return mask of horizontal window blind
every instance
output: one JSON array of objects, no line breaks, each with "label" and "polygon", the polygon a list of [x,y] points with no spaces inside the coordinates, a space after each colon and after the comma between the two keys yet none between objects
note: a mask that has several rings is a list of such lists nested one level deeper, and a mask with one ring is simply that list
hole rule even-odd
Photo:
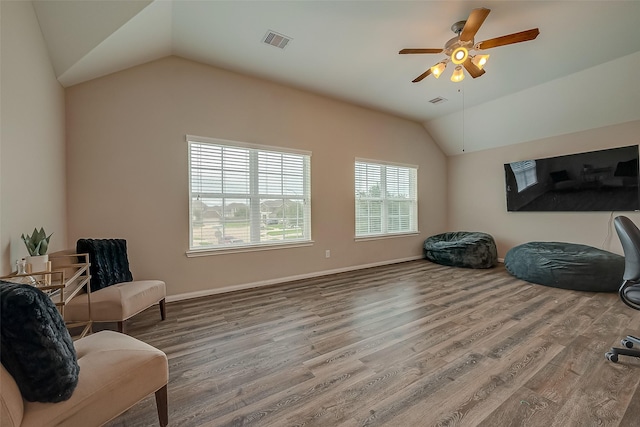
[{"label": "horizontal window blind", "polygon": [[417,167],[407,166],[401,166],[357,160],[355,163],[356,237],[413,232],[417,231]]},{"label": "horizontal window blind", "polygon": [[209,140],[203,141],[188,138],[189,153],[190,197],[190,250],[276,244],[293,242],[310,241],[310,155],[296,152],[278,151],[272,147],[249,146],[239,143],[235,145],[228,141]]}]

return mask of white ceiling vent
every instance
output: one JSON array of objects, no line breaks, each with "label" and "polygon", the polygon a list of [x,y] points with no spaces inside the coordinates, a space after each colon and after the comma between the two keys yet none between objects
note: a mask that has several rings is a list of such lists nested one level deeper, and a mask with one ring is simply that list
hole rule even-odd
[{"label": "white ceiling vent", "polygon": [[289,37],[275,32],[270,29],[266,34],[263,40],[264,43],[277,47],[281,49],[284,49],[292,39]]},{"label": "white ceiling vent", "polygon": [[438,104],[443,103],[447,101],[447,99],[442,97],[437,97],[430,100],[428,101],[433,104]]}]

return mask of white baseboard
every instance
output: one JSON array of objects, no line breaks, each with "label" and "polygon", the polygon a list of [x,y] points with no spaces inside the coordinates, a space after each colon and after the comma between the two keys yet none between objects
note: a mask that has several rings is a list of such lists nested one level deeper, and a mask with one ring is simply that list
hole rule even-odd
[{"label": "white baseboard", "polygon": [[230,292],[278,284],[305,279],[325,276],[340,273],[359,270],[374,267],[399,263],[421,259],[425,258],[422,255],[406,258],[379,262],[375,263],[322,271],[300,275],[284,277],[280,278],[231,286],[220,288],[203,290],[172,295],[166,297],[166,302],[172,302]]}]

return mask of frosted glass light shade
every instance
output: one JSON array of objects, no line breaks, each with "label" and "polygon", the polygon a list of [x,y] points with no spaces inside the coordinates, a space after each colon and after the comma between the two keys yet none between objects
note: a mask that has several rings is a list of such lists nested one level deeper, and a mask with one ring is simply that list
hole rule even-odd
[{"label": "frosted glass light shade", "polygon": [[464,78],[465,77],[461,67],[459,64],[455,69],[451,77],[451,81],[454,82],[461,82]]},{"label": "frosted glass light shade", "polygon": [[435,78],[439,78],[439,77],[445,69],[446,67],[446,63],[444,62],[440,62],[430,68],[431,72],[434,76]]},{"label": "frosted glass light shade", "polygon": [[472,59],[472,63],[478,67],[479,69],[483,69],[484,65],[486,64],[488,60],[490,55],[475,55]]}]

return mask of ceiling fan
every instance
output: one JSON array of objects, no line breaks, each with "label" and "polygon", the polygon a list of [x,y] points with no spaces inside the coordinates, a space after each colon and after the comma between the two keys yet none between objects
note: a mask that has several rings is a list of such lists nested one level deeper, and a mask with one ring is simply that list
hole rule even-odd
[{"label": "ceiling fan", "polygon": [[457,36],[447,41],[443,49],[419,48],[409,48],[400,50],[398,54],[433,54],[444,53],[448,57],[428,69],[422,74],[413,80],[414,83],[419,82],[430,74],[437,78],[441,75],[450,61],[456,66],[451,79],[454,83],[464,80],[463,67],[474,79],[485,73],[484,66],[490,56],[478,54],[470,55],[471,50],[484,50],[496,47],[533,40],[540,34],[538,28],[528,30],[482,41],[474,44],[474,36],[490,13],[490,9],[484,8],[477,8],[472,10],[467,20],[454,23],[450,28]]}]

